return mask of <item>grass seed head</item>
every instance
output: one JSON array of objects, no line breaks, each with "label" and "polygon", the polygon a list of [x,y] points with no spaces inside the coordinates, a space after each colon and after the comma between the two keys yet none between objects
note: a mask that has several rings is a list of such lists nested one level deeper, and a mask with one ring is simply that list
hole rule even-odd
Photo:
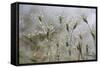
[{"label": "grass seed head", "polygon": [[42,17],[40,16],[38,16],[39,21],[42,22]]},{"label": "grass seed head", "polygon": [[59,16],[60,25],[62,22],[63,17],[61,16]]},{"label": "grass seed head", "polygon": [[88,24],[87,17],[84,15],[82,15],[82,18],[84,22]]},{"label": "grass seed head", "polygon": [[69,45],[67,41],[66,43],[66,47],[70,46]]},{"label": "grass seed head", "polygon": [[66,30],[69,31],[69,26],[70,25],[66,24]]},{"label": "grass seed head", "polygon": [[78,23],[75,23],[75,26],[74,24],[73,29],[75,29],[77,27]]},{"label": "grass seed head", "polygon": [[95,36],[93,32],[91,32],[91,34],[94,40],[95,40]]}]

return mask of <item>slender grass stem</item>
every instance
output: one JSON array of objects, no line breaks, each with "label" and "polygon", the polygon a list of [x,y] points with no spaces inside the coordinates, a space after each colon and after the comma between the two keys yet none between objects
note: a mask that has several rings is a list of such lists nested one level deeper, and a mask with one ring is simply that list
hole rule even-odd
[{"label": "slender grass stem", "polygon": [[87,24],[90,31],[91,32],[92,32],[91,28],[89,24]]},{"label": "slender grass stem", "polygon": [[69,54],[71,57],[71,51],[72,43],[72,39],[73,29],[70,33],[70,44],[69,48],[70,46],[69,50]]},{"label": "slender grass stem", "polygon": [[87,24],[91,34],[93,38],[94,44],[95,46],[96,44],[95,35],[94,35],[92,30],[89,25],[90,24]]},{"label": "slender grass stem", "polygon": [[88,45],[86,45],[86,59],[88,59],[88,57],[87,57],[89,54]]},{"label": "slender grass stem", "polygon": [[59,54],[60,56],[59,51],[59,44],[57,42],[56,46],[57,44],[57,61],[59,61]]}]

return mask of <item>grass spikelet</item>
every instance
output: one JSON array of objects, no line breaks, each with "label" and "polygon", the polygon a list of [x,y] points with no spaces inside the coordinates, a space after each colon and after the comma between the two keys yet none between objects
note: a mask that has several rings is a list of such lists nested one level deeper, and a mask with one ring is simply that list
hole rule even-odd
[{"label": "grass spikelet", "polygon": [[62,22],[63,17],[61,16],[59,16],[60,25]]},{"label": "grass spikelet", "polygon": [[42,17],[40,16],[38,16],[39,21],[42,22]]},{"label": "grass spikelet", "polygon": [[83,21],[88,24],[87,17],[86,16],[82,16]]},{"label": "grass spikelet", "polygon": [[91,34],[94,40],[95,40],[95,36],[93,32],[91,32]]},{"label": "grass spikelet", "polygon": [[78,23],[75,23],[75,26],[74,24],[73,29],[75,29],[77,27]]},{"label": "grass spikelet", "polygon": [[59,47],[59,44],[57,42],[56,46]]},{"label": "grass spikelet", "polygon": [[69,31],[69,26],[70,25],[66,24],[66,30]]},{"label": "grass spikelet", "polygon": [[66,47],[70,46],[69,45],[67,41],[66,43]]}]

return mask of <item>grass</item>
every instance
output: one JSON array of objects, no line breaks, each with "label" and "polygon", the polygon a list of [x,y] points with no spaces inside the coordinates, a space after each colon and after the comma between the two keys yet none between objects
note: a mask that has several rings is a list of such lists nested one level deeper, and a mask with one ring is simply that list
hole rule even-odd
[{"label": "grass", "polygon": [[[47,52],[47,56],[45,56],[49,59],[48,62],[52,61],[51,60],[51,54],[52,56],[51,47],[54,46],[50,44],[53,42],[53,37],[54,39],[57,34],[56,30],[54,25],[52,23],[51,25],[47,24],[47,26],[45,26],[43,21],[42,16],[38,16],[37,18],[40,25],[43,33],[39,33],[35,35],[34,35],[30,33],[23,35],[23,37],[24,37],[28,40],[33,44],[32,47],[33,52],[35,49],[36,53],[41,47],[38,43],[40,42],[44,42],[45,40],[49,41],[46,43],[49,43],[44,45],[46,45],[48,50]],[[75,44],[71,44],[73,43],[73,38],[75,37],[74,32],[77,28],[77,27],[81,25],[77,24],[80,22],[74,22],[74,21],[66,23],[65,24],[63,22],[65,21],[63,20],[64,18],[63,16],[59,16],[58,21],[59,19],[58,25],[59,23],[62,24],[66,25],[65,26],[64,30],[65,28],[66,30],[66,35],[68,34],[67,38],[69,39],[64,40],[67,42],[64,42],[66,49],[65,51],[70,55],[66,55],[67,59],[70,58],[69,60],[73,59],[75,59],[70,57],[72,57],[72,53],[73,47],[75,47],[79,53],[77,59],[78,57],[78,60],[84,59],[82,57],[86,56],[82,54],[84,53],[82,51],[83,47],[82,49],[83,44],[82,43],[84,38],[81,34],[80,32],[78,35],[79,39],[78,37],[78,43],[76,47]],[[61,53],[59,52],[60,50],[61,44],[57,43],[60,41],[53,43],[56,44],[56,49],[55,47],[56,52],[56,56],[54,57],[58,58],[55,60],[59,61],[62,59],[60,59]],[[90,27],[88,23],[87,17],[82,17],[82,19],[86,24],[86,26],[87,24],[90,31],[90,33],[93,38],[94,41],[95,39],[95,35]],[[87,43],[86,48],[86,55],[89,55],[89,46]],[[38,62],[37,60],[39,59],[35,59],[38,57],[34,57],[31,59],[29,59],[33,62]],[[22,62],[22,58],[20,54],[20,56]],[[73,24],[71,27],[70,24]],[[51,26],[54,28],[49,27]],[[41,59],[40,63],[42,61]],[[58,29],[59,31],[59,28]],[[87,59],[88,61],[88,58]]]}]

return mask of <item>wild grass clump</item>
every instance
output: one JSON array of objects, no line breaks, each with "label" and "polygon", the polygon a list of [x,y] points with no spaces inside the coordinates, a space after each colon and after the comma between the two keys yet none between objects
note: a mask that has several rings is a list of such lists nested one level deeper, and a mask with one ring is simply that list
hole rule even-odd
[{"label": "wild grass clump", "polygon": [[[64,23],[64,19],[66,19],[62,16],[59,16],[58,18],[59,22],[56,23],[60,25],[60,28],[58,28],[58,26],[53,25],[55,24],[50,24],[53,22],[45,24],[44,20],[46,19],[41,16],[37,16],[38,21],[39,25],[42,30],[41,29],[41,33],[38,31],[36,35],[34,32],[35,31],[31,31],[34,33],[28,32],[30,33],[23,34],[23,37],[29,41],[31,44],[32,42],[31,46],[32,52],[33,50],[33,55],[35,54],[35,56],[33,56],[34,57],[29,59],[33,62],[41,62],[47,60],[45,61],[51,62],[52,60],[57,61],[63,60],[62,59],[62,55],[65,50],[65,54],[66,53],[68,54],[63,56],[68,57],[64,60],[67,61],[67,60],[70,61],[73,59],[74,59],[73,56],[74,47],[76,49],[75,51],[77,55],[78,60],[84,60],[83,56],[84,57],[87,56],[87,60],[88,60],[89,50],[89,46],[88,42],[85,48],[87,49],[83,49],[84,43],[83,45],[84,41],[84,36],[79,32],[80,33],[75,34],[75,31],[79,30],[79,31],[81,30],[77,27],[81,26],[78,24],[81,23],[73,20],[66,23],[65,21]],[[91,35],[93,38],[94,41],[96,37],[95,34],[90,27],[89,24],[87,17],[83,16],[82,17],[82,21],[86,23],[84,24],[87,25]],[[45,57],[43,56],[45,48],[41,48],[43,47],[40,45],[46,46],[47,51]],[[65,31],[66,34],[64,35],[62,34],[65,32],[59,31],[62,33],[57,32],[57,30],[60,30],[61,27],[63,31]],[[53,51],[52,52],[52,47],[55,47],[55,50]],[[87,50],[85,51],[86,53],[86,55],[84,55],[83,50]],[[78,43],[77,45],[75,41],[79,42]],[[63,37],[64,39],[62,40],[63,39],[59,37]],[[76,38],[76,36],[77,34],[78,38]],[[54,58],[56,59],[52,59],[52,57]],[[57,26],[58,29],[56,29]],[[63,36],[64,36],[66,37],[64,38]],[[63,52],[61,51],[64,50]],[[20,57],[22,58],[21,55]],[[55,38],[55,42],[54,40]],[[61,42],[62,41],[64,42]],[[69,58],[71,59],[68,59]]]}]

